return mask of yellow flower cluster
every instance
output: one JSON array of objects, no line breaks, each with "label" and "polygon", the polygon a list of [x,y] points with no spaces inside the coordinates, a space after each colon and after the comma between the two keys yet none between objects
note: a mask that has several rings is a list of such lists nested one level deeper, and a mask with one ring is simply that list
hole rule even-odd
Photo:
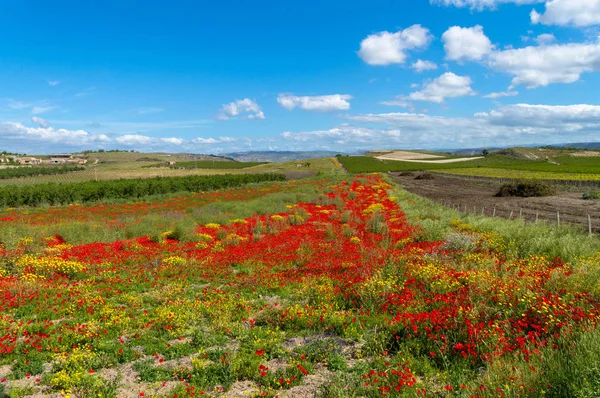
[{"label": "yellow flower cluster", "polygon": [[370,213],[380,212],[384,210],[384,208],[383,204],[379,203],[374,203],[367,207],[362,213],[363,215],[372,214]]},{"label": "yellow flower cluster", "polygon": [[198,233],[198,238],[199,242],[209,242],[213,241],[213,237],[212,236],[208,234],[200,233],[199,235]]},{"label": "yellow flower cluster", "polygon": [[355,244],[359,244],[361,243],[361,239],[355,236],[351,238],[350,237],[350,242]]},{"label": "yellow flower cluster", "polygon": [[277,215],[272,215],[270,218],[274,221],[285,221],[285,217],[275,214]]},{"label": "yellow flower cluster", "polygon": [[219,229],[221,227],[220,224],[216,223],[208,223],[204,225],[205,228],[214,229]]},{"label": "yellow flower cluster", "polygon": [[81,271],[86,267],[83,263],[67,260],[57,257],[37,257],[27,254],[20,258],[16,262],[16,267],[24,273],[32,273],[38,276],[46,276],[57,273],[69,276]]},{"label": "yellow flower cluster", "polygon": [[236,219],[230,220],[230,223],[235,224],[246,224],[247,222],[246,220],[242,219],[238,219],[240,218]]},{"label": "yellow flower cluster", "polygon": [[171,257],[164,258],[162,261],[163,264],[174,266],[184,265],[188,262],[185,259],[179,256],[169,256]]}]

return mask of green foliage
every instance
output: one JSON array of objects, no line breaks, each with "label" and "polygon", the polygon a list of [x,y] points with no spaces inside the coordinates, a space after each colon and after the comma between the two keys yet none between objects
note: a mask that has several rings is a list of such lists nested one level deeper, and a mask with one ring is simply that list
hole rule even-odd
[{"label": "green foliage", "polygon": [[50,166],[46,167],[13,167],[0,169],[0,179],[6,179],[24,177],[44,175],[53,175],[64,174],[76,171],[80,171],[85,170],[85,167],[79,166]]},{"label": "green foliage", "polygon": [[591,192],[585,193],[583,194],[582,199],[587,200],[600,200],[600,191],[593,191]]},{"label": "green foliage", "polygon": [[64,184],[41,184],[37,185],[0,188],[0,206],[8,207],[29,206],[38,206],[44,204],[54,205],[93,202],[111,199],[138,199],[146,196],[179,192],[196,192],[235,187],[250,183],[285,180],[285,176],[280,174],[245,174],[241,175],[218,175],[194,176],[132,180],[93,181],[87,182]]},{"label": "green foliage", "polygon": [[556,193],[555,192],[554,188],[549,185],[540,182],[532,181],[525,182],[524,180],[520,182],[515,182],[502,185],[496,195],[498,197],[539,197],[550,196]]}]

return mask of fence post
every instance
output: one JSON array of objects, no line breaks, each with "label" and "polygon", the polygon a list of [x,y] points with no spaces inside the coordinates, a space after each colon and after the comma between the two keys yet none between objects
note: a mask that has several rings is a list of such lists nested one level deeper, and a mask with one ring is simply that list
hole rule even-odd
[{"label": "fence post", "polygon": [[511,210],[509,218],[509,220],[511,220],[513,215],[513,211]]},{"label": "fence post", "polygon": [[493,207],[493,212],[492,217],[495,217],[496,215],[496,206]]},{"label": "fence post", "polygon": [[592,228],[591,217],[588,213],[588,226],[589,234],[591,237],[592,233]]},{"label": "fence post", "polygon": [[558,210],[557,213],[557,225],[560,226],[560,214]]},{"label": "fence post", "polygon": [[485,207],[483,207],[482,210],[482,216],[485,216]]},{"label": "fence post", "polygon": [[538,223],[539,215],[539,210],[536,210],[536,214],[535,223]]},{"label": "fence post", "polygon": [[519,218],[522,218],[522,213],[523,209],[521,207],[519,213]]}]

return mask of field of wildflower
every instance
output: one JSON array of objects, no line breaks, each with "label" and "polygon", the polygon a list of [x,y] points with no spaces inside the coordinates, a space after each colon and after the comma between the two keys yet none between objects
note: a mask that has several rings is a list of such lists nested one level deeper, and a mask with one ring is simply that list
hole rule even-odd
[{"label": "field of wildflower", "polygon": [[0,396],[73,397],[261,397],[592,397],[600,395],[600,336],[597,326],[600,316],[600,255],[588,241],[564,251],[563,259],[544,249],[523,250],[523,240],[481,226],[457,215],[413,210],[420,205],[377,174],[372,175],[320,177],[297,181],[268,183],[133,203],[6,210],[0,217]]}]

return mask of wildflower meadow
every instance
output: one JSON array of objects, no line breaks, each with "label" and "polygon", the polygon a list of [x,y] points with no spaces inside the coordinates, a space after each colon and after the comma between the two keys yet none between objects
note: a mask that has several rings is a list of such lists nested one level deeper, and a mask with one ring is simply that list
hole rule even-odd
[{"label": "wildflower meadow", "polygon": [[402,191],[380,174],[353,176],[319,176],[304,180],[267,182],[185,195],[170,194],[137,202],[100,203],[57,207],[8,209],[0,214],[0,392],[6,396],[67,397],[314,397],[592,397],[600,395],[600,246],[595,237],[510,221],[460,215]]}]

